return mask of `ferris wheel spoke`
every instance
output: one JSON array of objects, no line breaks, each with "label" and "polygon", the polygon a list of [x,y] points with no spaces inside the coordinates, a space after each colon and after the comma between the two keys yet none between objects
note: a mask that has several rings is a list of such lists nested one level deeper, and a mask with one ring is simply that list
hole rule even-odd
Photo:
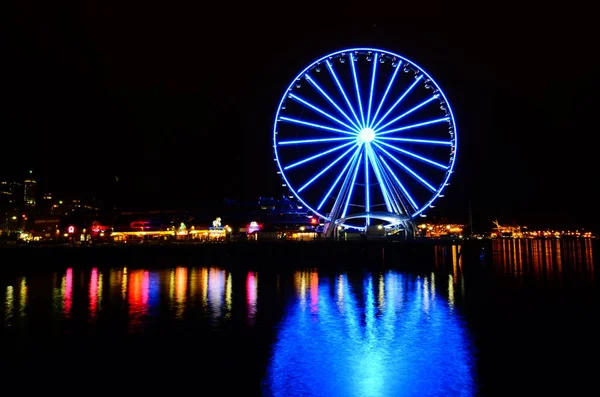
[{"label": "ferris wheel spoke", "polygon": [[391,175],[389,171],[385,168],[384,164],[382,171],[389,186],[392,193],[391,197],[392,197],[395,208],[397,208],[397,213],[408,215],[411,215],[415,211],[414,206],[412,206],[411,200],[412,198],[405,188],[406,192],[402,189],[403,185],[399,185],[396,181],[397,177],[395,174]]},{"label": "ferris wheel spoke", "polygon": [[412,206],[416,211],[419,207],[418,206],[412,197],[396,175],[391,168],[383,158],[380,154],[379,157],[381,161],[384,165],[393,179],[400,188],[402,192],[409,201]]},{"label": "ferris wheel spoke", "polygon": [[318,129],[341,133],[349,135],[356,136],[356,133],[331,127],[321,125],[313,123],[303,121],[291,118],[280,116],[278,120],[297,124]]},{"label": "ferris wheel spoke", "polygon": [[349,190],[341,217],[344,218],[346,215],[348,207],[350,204],[351,199],[356,180],[357,175],[360,167],[362,157],[362,153],[360,153],[359,156],[358,160],[356,163],[356,167],[354,170],[352,179]]},{"label": "ferris wheel spoke", "polygon": [[383,129],[388,126],[396,122],[415,111],[429,103],[439,97],[439,94],[438,94],[433,95],[433,96],[417,105],[391,121],[380,127],[377,129]]},{"label": "ferris wheel spoke", "polygon": [[377,144],[375,144],[378,148],[380,150],[384,153],[391,159],[399,165],[412,176],[431,191],[436,193],[436,189],[429,183],[414,171],[399,160],[392,154],[390,153],[382,147]]},{"label": "ferris wheel spoke", "polygon": [[388,110],[378,121],[374,123],[372,129],[376,130],[379,124],[385,120],[386,118],[396,107],[412,90],[419,82],[422,79],[423,75],[419,75],[415,80],[409,87],[396,101]]},{"label": "ferris wheel spoke", "polygon": [[323,96],[338,110],[341,115],[345,117],[348,122],[353,126],[356,131],[360,131],[360,129],[359,125],[354,122],[335,102],[318,84],[316,81],[315,81],[307,74],[305,77],[321,94]]},{"label": "ferris wheel spoke", "polygon": [[356,72],[356,68],[354,64],[354,57],[351,53],[350,56],[349,62],[351,66],[356,92],[359,108],[362,123],[360,124],[362,125],[364,129],[365,123],[361,98],[359,86],[357,77]]},{"label": "ferris wheel spoke", "polygon": [[341,155],[335,160],[326,167],[324,168],[317,174],[307,182],[301,187],[298,190],[299,193],[311,184],[340,161],[353,150],[354,150],[354,146],[349,149]]},{"label": "ferris wheel spoke", "polygon": [[432,165],[444,170],[448,170],[448,166],[436,162],[427,158],[423,157],[411,152],[397,147],[384,142],[379,142],[381,143],[374,143],[378,146],[383,145],[408,156],[412,157],[421,161]]},{"label": "ferris wheel spoke", "polygon": [[[395,141],[413,143],[423,144],[436,145],[443,145],[448,146],[453,145],[451,141],[428,140],[421,139],[407,138],[382,137],[378,136],[376,141]],[[345,138],[348,139],[353,139],[351,138]]]},{"label": "ferris wheel spoke", "polygon": [[359,153],[362,145],[362,142],[357,149],[355,151],[342,170],[336,179],[333,183],[328,191],[325,195],[320,203],[317,208],[317,212],[321,209],[325,202],[330,196],[332,192],[348,169],[353,161]]},{"label": "ferris wheel spoke", "polygon": [[436,119],[411,125],[406,126],[393,129],[384,131],[377,132],[377,139],[383,139],[379,136],[406,130],[425,126],[437,123],[446,122],[450,121],[450,117],[444,117],[442,118]]},{"label": "ferris wheel spoke", "polygon": [[393,73],[391,77],[387,87],[383,95],[381,100],[373,117],[369,126],[369,128],[373,128],[373,125],[378,115],[387,96],[390,89],[391,88],[402,63],[402,61],[400,60]]},{"label": "ferris wheel spoke", "polygon": [[278,142],[278,145],[295,145],[304,144],[319,143],[328,142],[339,141],[356,140],[356,138],[354,137],[339,137],[335,138],[331,138],[313,139],[300,140],[286,141],[282,141]]},{"label": "ferris wheel spoke", "polygon": [[312,156],[285,167],[283,168],[286,170],[293,168],[299,165],[303,164],[321,157],[341,149],[350,145],[357,144],[354,142],[350,142],[345,144],[344,144],[325,151]]},{"label": "ferris wheel spoke", "polygon": [[305,105],[319,113],[325,116],[343,126],[347,128],[348,130],[352,131],[355,129],[345,123],[319,108],[303,99],[294,94],[290,94],[290,97],[295,100]]},{"label": "ferris wheel spoke", "polygon": [[[367,151],[368,151],[369,144],[368,142],[365,146],[364,166],[365,170],[365,212],[370,212],[370,198],[369,173],[369,162],[368,155]],[[368,218],[367,216],[367,223],[369,223]]]},{"label": "ferris wheel spoke", "polygon": [[356,121],[357,125],[360,125],[360,121],[355,111],[346,94],[344,89],[339,81],[331,64],[328,59],[326,62],[327,67],[335,82],[337,86],[345,100],[348,106]]},{"label": "ferris wheel spoke", "polygon": [[[391,202],[394,209],[394,212],[409,215],[415,211],[410,209],[410,205],[413,205],[410,201],[412,198],[408,192],[405,192],[400,188],[401,184],[395,183],[391,176],[389,175],[390,173],[383,164],[383,159],[380,159],[376,156],[373,157],[379,162],[380,171],[385,181],[389,194],[389,198]],[[410,200],[407,204],[406,200]]]},{"label": "ferris wheel spoke", "polygon": [[394,211],[391,201],[390,196],[386,182],[383,177],[380,169],[380,165],[377,162],[377,158],[374,153],[370,145],[366,150],[366,155],[368,157],[382,193],[385,202],[386,208],[389,213]]},{"label": "ferris wheel spoke", "polygon": [[370,126],[371,112],[372,102],[374,86],[375,84],[375,80],[377,67],[378,61],[377,63],[378,54],[374,52],[373,61],[373,67],[369,97],[368,107],[367,114],[367,120],[365,126],[366,127]]}]

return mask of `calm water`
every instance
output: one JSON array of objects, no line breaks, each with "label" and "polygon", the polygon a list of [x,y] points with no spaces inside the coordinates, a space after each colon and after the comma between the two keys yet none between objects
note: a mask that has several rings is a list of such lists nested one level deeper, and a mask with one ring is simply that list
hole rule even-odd
[{"label": "calm water", "polygon": [[463,263],[458,246],[435,248],[435,263],[423,264],[421,272],[402,272],[402,264],[377,264],[347,271],[327,271],[315,264],[301,269],[287,269],[284,263],[273,264],[273,271],[219,267],[196,263],[166,263],[161,267],[144,267],[143,259],[126,267],[76,263],[46,271],[11,270],[0,274],[1,310],[1,378],[4,386],[23,392],[36,390],[80,394],[106,390],[117,393],[182,392],[204,395],[323,396],[460,396],[521,394],[562,389],[571,394],[592,384],[598,344],[597,292],[592,242],[587,240],[561,241],[495,240],[491,262]]}]

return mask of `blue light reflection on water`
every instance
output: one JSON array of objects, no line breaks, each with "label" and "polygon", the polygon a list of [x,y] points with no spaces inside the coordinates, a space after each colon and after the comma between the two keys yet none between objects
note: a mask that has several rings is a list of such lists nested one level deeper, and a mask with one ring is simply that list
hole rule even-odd
[{"label": "blue light reflection on water", "polygon": [[304,271],[295,274],[296,298],[290,305],[282,321],[264,383],[265,396],[422,396],[427,395],[470,396],[475,394],[473,349],[461,318],[445,297],[436,291],[434,274],[424,277],[405,275],[391,271],[381,274],[365,273],[362,283],[351,282],[345,273],[333,278],[319,278],[317,271]]}]

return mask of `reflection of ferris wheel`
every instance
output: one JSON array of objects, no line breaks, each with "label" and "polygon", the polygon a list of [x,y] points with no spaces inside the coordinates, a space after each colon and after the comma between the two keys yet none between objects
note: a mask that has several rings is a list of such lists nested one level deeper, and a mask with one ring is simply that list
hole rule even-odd
[{"label": "reflection of ferris wheel", "polygon": [[407,59],[387,51],[368,48],[355,48],[332,53],[310,64],[292,82],[281,99],[275,119],[273,135],[275,156],[284,183],[298,200],[315,213],[326,220],[330,234],[334,225],[364,230],[374,224],[410,229],[412,219],[424,213],[441,194],[453,170],[456,154],[457,136],[454,118],[446,97],[435,81],[422,69]]}]

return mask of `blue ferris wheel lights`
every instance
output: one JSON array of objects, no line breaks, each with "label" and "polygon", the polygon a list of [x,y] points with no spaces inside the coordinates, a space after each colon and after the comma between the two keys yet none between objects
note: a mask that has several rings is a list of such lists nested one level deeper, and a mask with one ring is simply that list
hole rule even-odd
[{"label": "blue ferris wheel lights", "polygon": [[377,136],[379,136],[392,133],[420,127],[432,124],[451,121],[449,117],[443,117],[445,118],[436,119],[424,122],[411,125],[385,131],[377,132]]},{"label": "blue ferris wheel lights", "polygon": [[317,208],[317,211],[320,211],[325,202],[331,195],[333,191],[351,164],[358,154],[363,144],[359,144],[358,148],[356,149],[354,153],[348,161],[344,168],[342,170],[338,175],[336,179],[333,183],[328,191],[325,195]]},{"label": "blue ferris wheel lights", "polygon": [[[364,166],[365,170],[365,212],[370,212],[370,195],[369,172],[369,166],[368,168],[369,161],[368,152],[370,148],[370,146],[367,141],[367,144],[365,148],[365,152],[367,153],[365,156],[365,162]],[[374,62],[375,66],[378,63]],[[367,218],[367,220],[367,225],[369,222]]]},{"label": "blue ferris wheel lights", "polygon": [[415,209],[419,208],[412,197],[401,182],[397,177],[385,160],[381,157],[380,158],[380,159],[384,165],[390,172],[390,173],[395,180],[398,185],[409,200]]},{"label": "blue ferris wheel lights", "polygon": [[338,88],[340,92],[344,98],[346,103],[354,117],[358,125],[360,122],[355,112],[353,107],[350,102],[348,97],[345,92],[345,91],[340,83],[336,74],[329,60],[326,60],[326,64],[328,69]]},{"label": "blue ferris wheel lights", "polygon": [[350,63],[352,71],[355,86],[356,90],[357,98],[359,106],[360,114],[362,123],[361,124],[361,125],[364,129],[365,123],[361,98],[359,86],[357,78],[355,63],[353,55],[350,55]]},{"label": "blue ferris wheel lights", "polygon": [[377,131],[381,130],[390,125],[398,121],[406,116],[410,114],[434,100],[438,98],[440,94],[435,94],[435,95],[415,106],[411,109],[405,112],[391,121],[382,126],[378,128],[377,127]]},{"label": "blue ferris wheel lights", "polygon": [[[433,145],[445,145],[449,146],[453,144],[451,141],[428,140],[421,139],[407,138],[384,137],[378,137],[378,141],[382,140],[397,141],[415,143],[419,143]],[[348,138],[346,139],[350,139],[352,138]]]},{"label": "blue ferris wheel lights", "polygon": [[319,153],[310,157],[304,159],[293,164],[289,165],[284,168],[286,170],[297,166],[316,159],[320,157],[324,156],[328,154],[341,149],[350,145],[355,144],[355,142],[351,142],[335,147],[332,149],[325,151]]},{"label": "blue ferris wheel lights", "polygon": [[317,124],[303,121],[290,118],[281,116],[279,119],[282,121],[284,121],[297,124],[315,128],[320,129],[346,134],[352,135],[356,135],[354,133],[346,131],[336,128],[324,126]]},{"label": "blue ferris wheel lights", "polygon": [[369,97],[366,126],[370,126],[370,120],[372,101],[374,85],[375,85],[375,79],[377,67],[378,61],[377,63],[377,58],[378,54],[376,53],[375,52],[373,62],[373,66],[371,82]]},{"label": "blue ferris wheel lights", "polygon": [[320,113],[341,125],[345,127],[349,130],[353,130],[353,128],[349,126],[340,120],[331,115],[301,98],[293,94],[290,94],[290,97],[295,100],[304,104],[310,108]]},{"label": "blue ferris wheel lights", "polygon": [[279,145],[289,145],[308,144],[313,143],[328,142],[335,141],[352,140],[356,138],[352,137],[337,137],[336,138],[332,138],[310,139],[305,140],[285,141],[281,141],[280,140]]},{"label": "blue ferris wheel lights", "polygon": [[354,122],[331,98],[307,73],[306,78],[325,98],[344,116],[353,126],[354,126],[356,130],[360,130],[360,127],[356,124]]},{"label": "blue ferris wheel lights", "polygon": [[375,130],[376,130],[379,125],[396,107],[412,90],[419,82],[422,79],[423,75],[419,75],[415,80],[409,87],[388,110],[377,122],[376,124],[371,127]]},{"label": "blue ferris wheel lights", "polygon": [[359,140],[365,143],[369,143],[375,139],[375,131],[374,131],[370,128],[365,128],[360,131],[359,136]]},{"label": "blue ferris wheel lights", "polygon": [[[413,218],[429,207],[447,185],[455,164],[457,141],[456,128],[451,108],[443,92],[431,77],[416,64],[398,55],[380,49],[356,48],[332,53],[315,61],[296,76],[281,99],[275,118],[273,141],[276,162],[286,186],[302,205],[327,221],[343,218],[366,218],[362,226],[356,226],[351,223],[341,226],[363,229],[369,225],[371,211],[379,212],[378,206],[385,207],[389,213],[404,214]],[[428,108],[429,118],[419,118],[420,110],[439,99],[441,106]],[[409,129],[417,131],[411,138],[400,133]],[[355,95],[347,96],[348,84],[354,85]],[[306,110],[313,114],[314,120],[306,121]],[[410,114],[414,124],[401,123]],[[364,194],[356,194],[355,185],[365,189]],[[379,91],[380,83],[386,86],[382,96]],[[451,137],[447,141],[439,134],[444,132]],[[412,108],[406,111],[404,104],[410,101]],[[318,73],[325,65],[329,73]],[[407,74],[398,75],[401,66]],[[314,102],[320,94],[324,101]],[[345,151],[340,155],[329,156],[338,151]],[[363,68],[372,60],[372,68]],[[321,196],[319,187],[328,192]],[[300,86],[299,82],[304,80],[309,84]],[[286,99],[298,104],[285,104]],[[448,127],[436,126],[448,122]],[[424,97],[426,91],[435,92]],[[420,208],[416,202],[424,203]],[[323,117],[329,120],[323,124]]]},{"label": "blue ferris wheel lights", "polygon": [[375,143],[375,144],[379,149],[403,168],[412,175],[419,181],[433,192],[437,191],[436,190],[433,186],[424,179],[414,171],[399,160],[393,155],[387,151],[382,147],[379,144]]},{"label": "blue ferris wheel lights", "polygon": [[390,79],[386,89],[382,97],[379,105],[373,117],[373,120],[376,120],[378,115],[385,100],[391,87],[392,87],[394,81],[402,63],[402,61],[401,60],[395,69]]},{"label": "blue ferris wheel lights", "polygon": [[344,153],[322,170],[310,180],[297,190],[300,192],[310,185],[311,184],[317,179],[331,168],[347,155],[349,153],[355,148],[353,147],[352,146],[349,150]]},{"label": "blue ferris wheel lights", "polygon": [[411,152],[397,147],[384,142],[380,142],[381,145],[384,145],[394,150],[412,157],[424,162],[431,164],[439,168],[444,170],[448,168],[448,166],[436,162]]},{"label": "blue ferris wheel lights", "polygon": [[349,204],[352,197],[353,190],[356,182],[356,180],[360,166],[361,163],[362,153],[360,153],[356,165],[352,179],[344,208],[342,213],[342,217],[343,219],[346,215]]}]

